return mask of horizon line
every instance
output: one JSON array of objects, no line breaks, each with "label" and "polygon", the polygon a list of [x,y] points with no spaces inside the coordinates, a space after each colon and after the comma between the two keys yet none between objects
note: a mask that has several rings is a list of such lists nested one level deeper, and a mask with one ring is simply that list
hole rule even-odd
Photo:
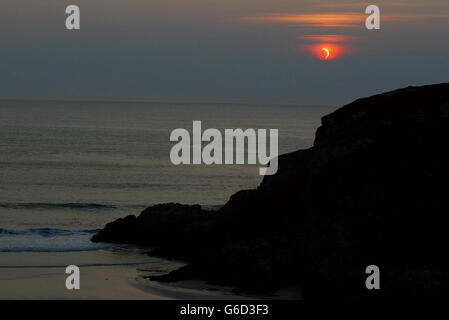
[{"label": "horizon line", "polygon": [[314,104],[283,103],[272,103],[242,102],[210,102],[212,101],[199,102],[191,101],[193,102],[171,101],[143,100],[126,100],[94,99],[74,99],[52,98],[0,98],[0,101],[25,102],[57,102],[80,103],[84,102],[95,103],[129,103],[142,104],[146,103],[159,104],[187,105],[189,104],[200,105],[235,105],[258,106],[271,106],[294,107],[337,107],[341,104],[336,105]]}]

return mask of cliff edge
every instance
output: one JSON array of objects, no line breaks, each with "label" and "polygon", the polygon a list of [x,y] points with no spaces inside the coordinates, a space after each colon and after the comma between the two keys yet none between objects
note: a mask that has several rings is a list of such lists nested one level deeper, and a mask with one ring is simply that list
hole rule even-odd
[{"label": "cliff edge", "polygon": [[[173,281],[190,278],[202,278],[214,283],[231,285],[241,291],[271,291],[283,286],[293,284],[303,286],[304,298],[325,296],[358,297],[367,295],[440,296],[449,294],[449,257],[448,240],[449,206],[447,186],[449,179],[449,83],[418,87],[410,87],[357,100],[322,118],[322,125],[317,131],[313,147],[280,156],[278,172],[272,176],[266,176],[257,189],[239,191],[217,212],[206,211],[197,206],[184,206],[177,204],[166,204],[148,208],[137,218],[133,216],[109,224],[98,234],[94,236],[93,241],[131,242],[155,247],[152,254],[189,260],[191,264],[167,275],[155,278],[161,281]],[[378,265],[381,273],[381,290],[367,290],[365,286],[367,265]]]}]

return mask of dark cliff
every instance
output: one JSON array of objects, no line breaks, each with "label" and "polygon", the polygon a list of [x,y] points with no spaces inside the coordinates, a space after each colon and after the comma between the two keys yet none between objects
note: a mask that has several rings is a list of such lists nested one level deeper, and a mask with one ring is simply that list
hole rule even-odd
[{"label": "dark cliff", "polygon": [[[322,118],[322,126],[318,129],[313,148],[279,156],[279,171],[273,176],[266,176],[257,190],[244,190],[233,195],[225,206],[215,213],[204,211],[199,208],[169,204],[164,208],[171,212],[175,206],[182,223],[169,225],[142,216],[111,224],[94,237],[95,241],[121,241],[147,244],[156,247],[155,254],[185,258],[193,263],[157,280],[168,281],[189,278],[203,278],[213,282],[230,284],[241,290],[250,291],[272,290],[284,285],[297,284],[303,286],[305,297],[323,296],[327,294],[332,296],[357,297],[367,295],[449,295],[449,256],[448,241],[449,203],[447,199],[449,173],[449,83],[420,87],[411,87],[357,100]],[[381,274],[381,290],[374,292],[365,289],[365,267],[373,264],[379,266]],[[157,231],[159,227],[171,233],[170,241]],[[191,210],[196,210],[196,214],[187,213]]]}]

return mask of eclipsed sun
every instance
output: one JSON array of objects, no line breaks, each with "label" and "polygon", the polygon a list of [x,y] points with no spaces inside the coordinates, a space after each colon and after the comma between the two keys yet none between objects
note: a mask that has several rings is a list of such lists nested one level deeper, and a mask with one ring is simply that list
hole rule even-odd
[{"label": "eclipsed sun", "polygon": [[322,49],[323,53],[323,58],[325,59],[329,59],[330,55],[330,50],[327,48],[323,47]]},{"label": "eclipsed sun", "polygon": [[310,45],[306,47],[306,50],[313,56],[321,60],[332,60],[337,58],[343,54],[347,49],[339,45],[331,43],[321,43],[323,44]]}]

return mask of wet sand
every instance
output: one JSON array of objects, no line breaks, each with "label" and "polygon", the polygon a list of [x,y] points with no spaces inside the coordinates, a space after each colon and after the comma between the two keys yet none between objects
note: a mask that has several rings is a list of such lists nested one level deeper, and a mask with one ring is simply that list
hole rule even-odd
[{"label": "wet sand", "polygon": [[[246,297],[233,294],[230,288],[225,288],[207,285],[200,281],[188,281],[171,284],[162,284],[143,278],[147,275],[164,273],[183,265],[179,262],[170,262],[162,259],[150,257],[138,250],[128,249],[105,250],[74,252],[28,252],[0,253],[0,299],[116,299],[123,300],[132,299],[136,300],[145,299],[157,300],[176,299],[251,299],[251,297]],[[66,265],[76,264],[80,269],[80,290],[68,290],[65,286],[66,279],[69,275],[65,273]]]}]

